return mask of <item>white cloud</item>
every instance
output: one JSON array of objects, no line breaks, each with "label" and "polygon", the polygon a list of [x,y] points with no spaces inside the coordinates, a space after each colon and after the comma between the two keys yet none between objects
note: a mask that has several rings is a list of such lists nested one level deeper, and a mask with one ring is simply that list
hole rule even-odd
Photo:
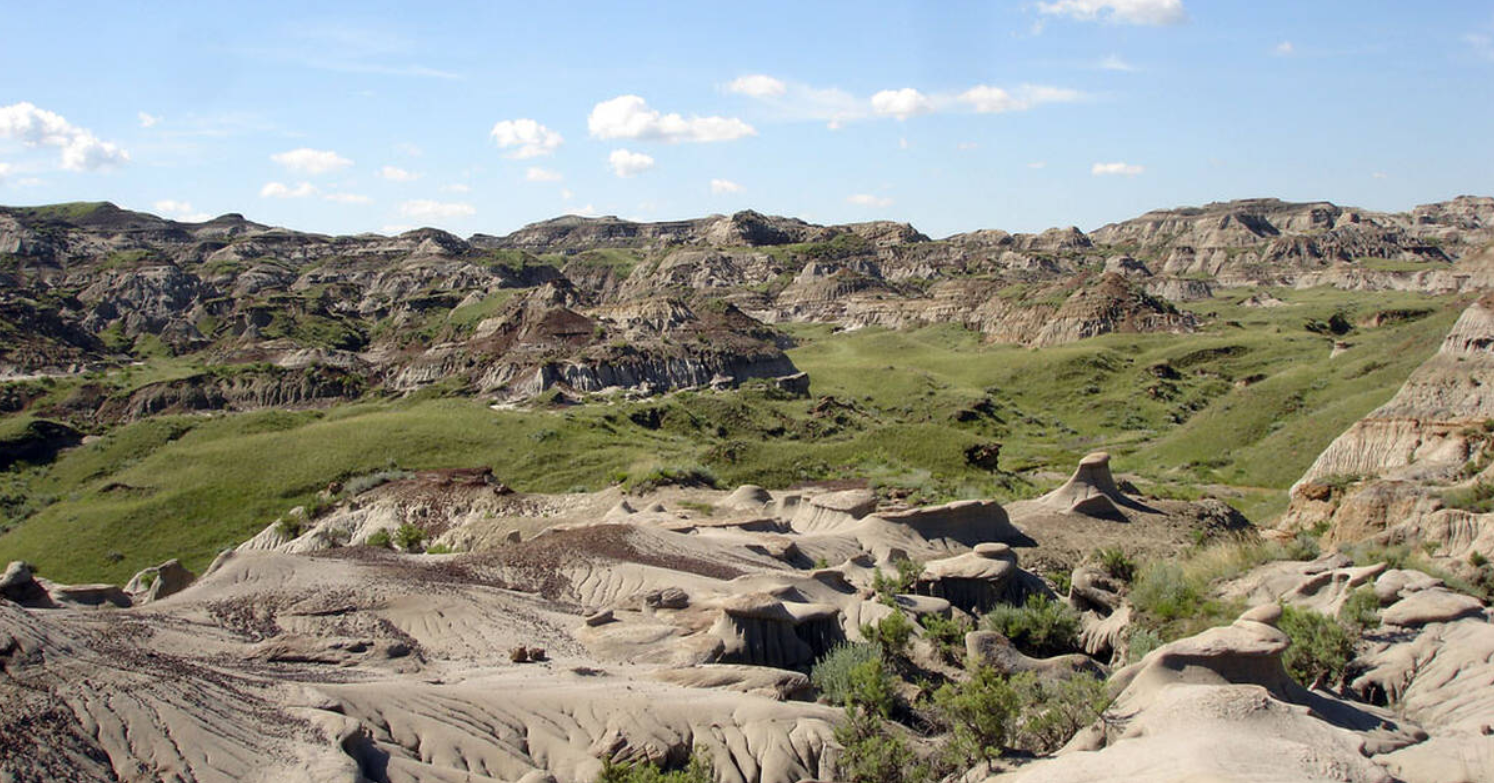
[{"label": "white cloud", "polygon": [[979,144],[975,142],[961,142],[956,145],[956,149],[963,151],[973,150],[978,148]]},{"label": "white cloud", "polygon": [[60,162],[63,169],[78,171],[92,171],[123,164],[129,160],[129,154],[113,143],[101,141],[91,131],[73,125],[60,115],[37,107],[28,101],[0,108],[0,138],[14,139],[30,147],[43,146],[58,147],[61,152]]},{"label": "white cloud", "polygon": [[906,137],[901,137],[899,140],[899,149],[906,150],[910,148],[910,143]]},{"label": "white cloud", "polygon": [[1377,179],[1386,179],[1388,175],[1384,172],[1378,172],[1378,171],[1371,174],[1372,178]]},{"label": "white cloud", "polygon": [[710,181],[710,189],[713,194],[721,194],[738,193],[743,190],[741,185],[731,180],[715,178]]},{"label": "white cloud", "polygon": [[1139,69],[1132,64],[1115,55],[1110,55],[1099,62],[1098,67],[1103,70],[1119,71],[1124,72],[1133,72]]},{"label": "white cloud", "polygon": [[1051,2],[1037,2],[1037,8],[1044,14],[1068,16],[1075,19],[1086,21],[1102,20],[1107,22],[1141,25],[1162,25],[1177,24],[1188,20],[1182,0],[1055,0]]},{"label": "white cloud", "polygon": [[310,182],[302,182],[293,187],[277,182],[269,182],[260,189],[260,197],[288,199],[293,198],[306,198],[317,194],[317,190]]},{"label": "white cloud", "polygon": [[395,145],[395,150],[401,154],[412,157],[419,157],[423,155],[423,149],[419,146],[413,143],[408,142],[404,142]]},{"label": "white cloud", "polygon": [[364,204],[371,203],[372,199],[365,195],[346,193],[332,193],[324,196],[324,200],[332,202],[347,204]]},{"label": "white cloud", "polygon": [[3,181],[11,170],[12,166],[6,163],[0,162],[0,181]]},{"label": "white cloud", "polygon": [[1091,171],[1092,175],[1099,176],[1118,175],[1135,176],[1144,172],[1144,166],[1119,162],[1093,164]]},{"label": "white cloud", "polygon": [[705,117],[693,116],[687,119],[676,113],[664,114],[650,108],[642,97],[634,95],[623,95],[595,105],[588,118],[588,130],[593,137],[601,139],[631,139],[670,142],[710,142],[729,141],[756,134],[755,128],[740,119],[715,116]]},{"label": "white cloud", "polygon": [[1002,88],[985,85],[978,85],[960,94],[957,99],[979,113],[1001,113],[1013,111],[1025,111],[1039,105],[1051,103],[1068,103],[1082,100],[1085,95],[1076,90],[1048,86],[1023,84],[1014,93]]},{"label": "white cloud", "polygon": [[560,195],[563,200],[570,200],[574,195],[570,189],[566,188],[561,188]]},{"label": "white cloud", "polygon": [[726,88],[729,92],[745,95],[756,98],[778,97],[784,94],[787,88],[784,82],[773,77],[761,74],[741,76],[728,84]]},{"label": "white cloud", "polygon": [[516,148],[506,155],[513,159],[527,159],[552,154],[563,142],[563,136],[532,119],[521,118],[513,120],[504,120],[496,123],[489,133],[501,149]]},{"label": "white cloud", "polygon": [[442,187],[441,190],[445,192],[458,193],[467,193],[471,191],[471,187],[469,185],[462,183],[452,183]]},{"label": "white cloud", "polygon": [[162,117],[158,116],[154,116],[144,111],[138,111],[137,116],[140,127],[145,128],[150,128],[161,122]]},{"label": "white cloud", "polygon": [[353,161],[329,150],[318,150],[307,148],[300,148],[290,151],[273,154],[270,159],[292,171],[313,175],[321,174],[339,170],[351,166]]},{"label": "white cloud", "polygon": [[616,149],[609,155],[609,165],[617,176],[623,178],[628,178],[652,168],[655,163],[655,159],[646,154],[632,152],[625,149]]},{"label": "white cloud", "polygon": [[410,182],[419,179],[421,175],[392,165],[384,165],[377,175],[384,179],[395,182]]},{"label": "white cloud", "polygon": [[526,172],[526,180],[532,182],[551,182],[560,181],[564,178],[561,173],[539,167],[529,167]]},{"label": "white cloud", "polygon": [[152,206],[156,213],[182,222],[199,223],[210,220],[213,216],[195,210],[189,202],[166,199],[154,202]]},{"label": "white cloud", "polygon": [[15,181],[15,185],[21,187],[33,187],[42,185],[44,182],[41,178],[29,177]]},{"label": "white cloud", "polygon": [[1274,46],[1273,53],[1279,56],[1291,56],[1295,51],[1294,44],[1290,41],[1283,41]]},{"label": "white cloud", "polygon": [[876,114],[894,117],[901,121],[913,116],[934,111],[934,104],[929,98],[914,88],[902,88],[897,90],[882,90],[871,97],[871,107]]},{"label": "white cloud", "polygon": [[1034,161],[1028,163],[1027,166],[1028,168],[1036,170],[1045,168],[1047,164],[1045,161]]},{"label": "white cloud", "polygon": [[851,204],[859,206],[883,208],[891,206],[894,203],[892,198],[888,197],[881,197],[870,194],[855,194],[847,197],[846,201]]},{"label": "white cloud", "polygon": [[402,224],[395,224],[391,225],[384,225],[381,229],[381,233],[390,236],[401,234],[415,229],[416,227],[412,225]]},{"label": "white cloud", "polygon": [[421,219],[446,219],[470,216],[476,213],[475,208],[470,204],[458,202],[440,202],[432,200],[411,200],[400,204],[400,214],[406,217]]},{"label": "white cloud", "polygon": [[573,210],[571,214],[587,217],[594,217],[598,215],[598,211],[593,204],[588,203],[588,204],[577,209]]}]

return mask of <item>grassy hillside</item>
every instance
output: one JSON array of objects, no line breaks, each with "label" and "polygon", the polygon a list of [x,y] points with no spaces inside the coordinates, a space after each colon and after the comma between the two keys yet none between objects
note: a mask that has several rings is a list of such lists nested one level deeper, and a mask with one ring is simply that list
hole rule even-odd
[{"label": "grassy hillside", "polygon": [[[786,399],[761,385],[726,394],[679,393],[661,400],[555,409],[493,410],[480,401],[423,394],[397,401],[363,402],[329,410],[158,418],[119,427],[45,465],[0,473],[0,505],[8,531],[0,535],[0,562],[25,558],[59,581],[123,580],[140,568],[174,556],[201,570],[219,549],[245,539],[293,506],[310,503],[327,483],[394,467],[408,469],[492,465],[499,479],[521,490],[556,492],[644,481],[668,467],[716,477],[722,485],[750,482],[780,487],[806,480],[859,477],[927,501],[957,497],[1030,495],[1050,485],[1084,453],[1103,448],[1117,455],[1117,469],[1141,475],[1158,492],[1187,496],[1216,491],[1260,519],[1283,507],[1286,489],[1339,431],[1390,397],[1413,368],[1433,352],[1461,308],[1458,303],[1411,294],[1274,291],[1289,305],[1275,308],[1244,308],[1242,290],[1192,307],[1212,320],[1196,335],[1113,335],[1044,350],[983,345],[977,335],[950,326],[901,333],[875,329],[836,333],[824,326],[795,326],[792,358],[813,380],[810,400]],[[1317,331],[1337,312],[1350,323],[1387,309],[1427,310],[1423,317],[1336,336]],[[1001,443],[1001,473],[970,463],[967,448]],[[130,382],[183,372],[180,360],[133,369]],[[1353,344],[1342,356],[1328,359],[1334,338]],[[0,419],[0,429],[12,429],[19,418]]]}]

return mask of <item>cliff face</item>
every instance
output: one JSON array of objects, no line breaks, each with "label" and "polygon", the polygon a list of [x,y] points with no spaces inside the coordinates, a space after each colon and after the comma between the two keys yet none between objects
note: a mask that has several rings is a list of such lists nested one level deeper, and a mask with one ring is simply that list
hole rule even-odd
[{"label": "cliff face", "polygon": [[[1353,541],[1387,534],[1400,539],[1428,540],[1432,544],[1464,548],[1480,535],[1460,529],[1470,524],[1467,514],[1444,508],[1444,494],[1489,479],[1488,458],[1494,446],[1489,423],[1494,420],[1494,296],[1485,295],[1466,309],[1444,340],[1438,352],[1414,372],[1394,398],[1358,422],[1331,444],[1291,490],[1291,506],[1279,525],[1297,530],[1326,524],[1331,541]],[[1448,515],[1459,516],[1455,525]]]}]

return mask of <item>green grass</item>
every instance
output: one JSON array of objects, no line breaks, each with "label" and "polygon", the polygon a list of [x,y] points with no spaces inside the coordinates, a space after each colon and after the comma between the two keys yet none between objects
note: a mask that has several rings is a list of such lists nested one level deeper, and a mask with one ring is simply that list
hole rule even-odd
[{"label": "green grass", "polygon": [[512,288],[514,289],[500,289],[476,302],[455,307],[447,314],[447,321],[457,327],[468,329],[475,328],[480,322],[497,314],[517,294],[528,289]]},{"label": "green grass", "polygon": [[[114,428],[97,441],[66,452],[51,466],[5,475],[0,561],[27,558],[63,581],[123,580],[140,568],[174,556],[199,569],[222,547],[241,541],[334,481],[384,470],[492,465],[499,479],[520,490],[548,492],[588,489],[688,469],[727,487],[746,482],[782,488],[807,479],[857,478],[922,503],[969,497],[1021,498],[1042,491],[1052,480],[1032,472],[1067,473],[1083,453],[1104,449],[1116,455],[1115,466],[1160,494],[1197,497],[1215,483],[1232,489],[1234,503],[1261,523],[1285,507],[1286,489],[1340,431],[1391,396],[1413,368],[1433,352],[1460,308],[1456,303],[1411,294],[1276,290],[1289,307],[1255,309],[1239,306],[1250,291],[1234,291],[1192,306],[1211,320],[1205,332],[1193,335],[1112,335],[1042,350],[984,344],[978,335],[949,325],[899,333],[875,328],[834,334],[828,326],[789,326],[797,345],[788,354],[812,379],[811,399],[785,399],[756,387],[723,394],[681,393],[653,401],[550,410],[495,411],[455,389],[418,394],[400,401],[367,400],[319,412],[264,412],[212,417],[165,417]],[[85,383],[101,383],[112,394],[205,371],[195,357],[156,357],[139,366],[53,384],[46,399],[56,403]],[[1303,328],[1309,320],[1395,308],[1433,309],[1431,316],[1350,333],[1351,353],[1328,361],[1329,342]],[[965,450],[1000,442],[1000,473],[969,465]],[[474,323],[500,304],[501,292],[448,316]],[[0,418],[0,430],[24,426],[13,416]],[[834,396],[841,404],[819,406],[819,396]]]}]

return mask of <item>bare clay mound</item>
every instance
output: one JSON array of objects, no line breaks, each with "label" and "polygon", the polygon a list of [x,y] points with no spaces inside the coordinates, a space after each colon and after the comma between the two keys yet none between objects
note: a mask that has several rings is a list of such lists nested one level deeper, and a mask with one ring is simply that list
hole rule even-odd
[{"label": "bare clay mound", "polygon": [[[0,580],[0,780],[593,781],[606,759],[680,765],[693,753],[708,757],[720,782],[771,783],[835,779],[841,709],[817,701],[806,676],[814,661],[893,611],[870,587],[901,558],[922,562],[908,593],[888,599],[908,615],[970,616],[1054,589],[1028,568],[1041,556],[1059,561],[1088,532],[1167,531],[1210,519],[1207,509],[1125,495],[1102,460],[1090,458],[1063,491],[1022,508],[982,500],[921,508],[888,507],[865,490],[785,492],[669,488],[641,498],[617,492],[545,497],[508,492],[483,471],[421,474],[360,493],[316,519],[273,524],[196,577],[170,561],[137,576],[127,587],[53,585],[16,563]],[[1102,719],[1054,757],[1017,768],[1018,780],[1384,780],[1450,757],[1413,723],[1294,685],[1282,671],[1283,638],[1267,606],[1226,627],[1165,646],[1113,677],[1121,697]],[[1472,688],[1489,670],[1478,658],[1487,611],[1401,574],[1386,583],[1384,648],[1365,660],[1364,691],[1397,693],[1449,748],[1476,742],[1487,698],[1440,709],[1446,687]],[[1005,672],[1034,671],[1045,677],[1102,676],[1120,665],[1131,610],[1114,584],[1085,566],[1075,571],[1067,601],[1083,613],[1085,654],[1030,658],[990,630],[969,633],[966,653]],[[1262,570],[1235,589],[1251,602],[1302,601],[1330,606],[1369,577],[1359,572],[1332,574]],[[427,545],[451,542],[469,549],[458,554],[422,554],[364,545],[411,526],[423,531]],[[1083,514],[1091,491],[1105,494],[1120,517]],[[1405,664],[1408,655],[1448,661],[1433,680]],[[913,655],[933,661],[935,647],[916,638]],[[994,770],[974,769],[962,779],[979,780]]]}]

